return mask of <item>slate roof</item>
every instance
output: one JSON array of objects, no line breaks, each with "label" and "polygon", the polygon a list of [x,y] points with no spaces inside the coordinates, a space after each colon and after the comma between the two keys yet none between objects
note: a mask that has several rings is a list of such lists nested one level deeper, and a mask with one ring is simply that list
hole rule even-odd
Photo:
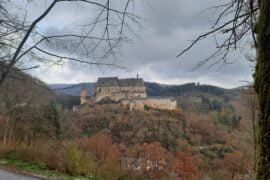
[{"label": "slate roof", "polygon": [[116,77],[107,77],[105,78],[98,78],[96,85],[96,87],[105,87],[114,86],[118,86],[118,78]]},{"label": "slate roof", "polygon": [[142,78],[133,78],[123,79],[119,79],[116,77],[107,77],[105,78],[98,78],[96,85],[96,87],[106,87],[115,86],[113,87],[118,86],[122,87],[137,86],[144,86],[144,83]]},{"label": "slate roof", "polygon": [[131,78],[127,79],[119,79],[119,80],[118,82],[120,87],[124,87],[135,86],[144,86],[144,83],[142,78]]}]

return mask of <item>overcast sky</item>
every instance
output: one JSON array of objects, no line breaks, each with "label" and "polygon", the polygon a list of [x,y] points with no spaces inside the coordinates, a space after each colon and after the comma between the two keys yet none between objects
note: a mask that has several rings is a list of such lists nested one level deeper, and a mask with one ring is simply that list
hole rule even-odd
[{"label": "overcast sky", "polygon": [[[136,77],[137,72],[145,81],[150,81],[168,84],[181,84],[191,82],[199,82],[202,84],[210,84],[230,88],[245,85],[244,81],[252,81],[252,76],[251,66],[245,59],[245,55],[249,48],[247,44],[245,49],[236,52],[230,55],[230,59],[234,63],[224,66],[218,65],[209,69],[207,65],[198,70],[190,71],[195,65],[213,52],[215,47],[213,39],[209,38],[196,45],[193,49],[180,58],[176,58],[177,54],[187,46],[192,39],[209,28],[215,17],[212,11],[202,12],[202,11],[212,6],[219,4],[220,0],[148,0],[148,3],[142,0],[135,2],[135,12],[146,19],[148,19],[142,22],[142,28],[138,28],[134,25],[134,30],[139,36],[130,36],[132,43],[125,44],[121,49],[122,56],[117,56],[117,61],[129,69],[124,70],[111,68],[103,68],[100,70],[96,68],[89,68],[84,65],[79,65],[69,64],[61,66],[45,66],[31,73],[47,83],[73,83],[92,82],[96,81],[98,77],[117,76],[121,78],[125,78]],[[78,8],[66,4],[62,6],[58,5],[45,20],[40,23],[38,27],[41,31],[51,33],[67,31],[71,24],[81,19],[91,18],[92,14],[85,11],[78,11]],[[28,16],[29,19],[34,18],[40,14],[49,4],[50,0],[37,0],[26,7],[30,10]],[[16,0],[20,2],[26,0]],[[108,59],[112,61],[116,60]]]}]

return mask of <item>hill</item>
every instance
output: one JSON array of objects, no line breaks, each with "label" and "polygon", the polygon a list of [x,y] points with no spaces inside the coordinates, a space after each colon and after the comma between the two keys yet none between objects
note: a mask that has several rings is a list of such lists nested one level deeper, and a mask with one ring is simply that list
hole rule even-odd
[{"label": "hill", "polygon": [[[0,113],[10,109],[14,109],[15,105],[18,109],[18,107],[26,105],[37,106],[41,106],[46,105],[53,101],[63,108],[72,109],[73,106],[79,104],[79,97],[75,97],[68,95],[73,93],[66,93],[65,87],[69,85],[57,85],[53,88],[40,80],[18,69],[13,68],[4,83],[0,88]],[[72,87],[76,90],[76,86]],[[54,90],[52,89],[62,89],[60,90]],[[92,90],[90,88],[89,92]],[[70,91],[71,89],[67,89]]]},{"label": "hill", "polygon": [[[64,94],[74,96],[80,96],[80,90],[83,84],[81,83],[79,84],[49,84],[48,86],[52,89]],[[88,90],[90,96],[94,95],[93,94],[94,87],[95,83],[84,83],[85,86]]]},{"label": "hill", "polygon": [[[177,100],[178,106],[187,111],[194,112],[192,111],[201,112],[208,112],[212,110],[222,110],[223,104],[233,100],[239,100],[241,97],[242,87],[231,89],[225,89],[220,87],[209,85],[202,85],[194,83],[189,83],[181,85],[167,85],[150,82],[145,82],[146,90],[149,97],[158,97],[156,96],[162,97],[166,96],[173,97]],[[75,96],[79,96],[82,84],[52,84],[49,86],[53,89],[57,89],[57,91],[65,94]],[[93,94],[95,83],[85,83],[85,85],[88,90],[90,96],[94,95]]]},{"label": "hill", "polygon": [[[84,135],[89,136],[101,132],[109,134],[112,138],[114,142],[129,145],[133,145],[139,143],[146,143],[158,141],[165,147],[171,150],[175,150],[179,148],[178,140],[185,135],[185,117],[180,112],[176,112],[156,110],[151,110],[143,112],[137,111],[129,111],[128,109],[124,108],[117,104],[104,104],[102,105],[98,105],[90,106],[86,105],[82,106],[70,117],[66,123],[66,136],[70,137],[74,136],[79,137]],[[71,131],[67,130],[71,128],[73,129]]]},{"label": "hill", "polygon": [[[108,139],[117,147],[122,154],[120,158],[135,161],[144,158],[146,152],[149,150],[152,158],[169,158],[164,154],[179,152],[184,152],[196,159],[195,164],[199,166],[202,177],[197,179],[230,179],[233,175],[240,178],[248,177],[252,180],[253,166],[252,135],[246,130],[251,128],[251,121],[247,115],[248,110],[245,102],[240,99],[222,99],[221,97],[212,95],[212,97],[208,99],[197,96],[189,101],[187,108],[182,111],[166,111],[151,109],[143,111],[130,111],[116,104],[85,105],[81,106],[76,112],[69,114],[69,118],[66,118],[62,125],[65,130],[63,136],[70,139],[71,138],[83,139],[85,137],[93,137],[90,144],[100,144],[102,150],[106,149],[101,141]],[[107,137],[100,136],[101,134]],[[231,168],[233,168],[233,174]]]},{"label": "hill", "polygon": [[[173,96],[173,97],[182,95],[187,92],[192,93],[205,93],[219,96],[228,94],[232,95],[234,94],[238,95],[242,88],[227,89],[215,86],[209,85],[201,85],[194,83],[189,83],[181,85],[167,85],[151,82],[145,82],[146,89],[149,96]],[[59,91],[68,95],[77,96],[79,96],[82,84],[49,84],[50,89],[56,89]],[[95,83],[84,83],[84,84],[87,88],[90,96],[92,96]]]},{"label": "hill", "polygon": [[13,68],[10,73],[9,75],[3,84],[0,88],[0,111],[7,110],[14,107],[15,106],[19,106],[28,104],[37,105],[48,104],[49,101],[55,97],[54,93],[51,90],[45,83],[36,78],[35,78],[28,74],[15,68]]},{"label": "hill", "polygon": [[[175,179],[174,174],[180,177],[184,173],[186,179],[193,179],[189,176],[199,179],[229,179],[233,176],[239,179],[247,178],[252,179],[253,171],[253,155],[252,122],[249,116],[249,110],[246,102],[241,97],[241,89],[226,89],[208,85],[200,85],[193,83],[181,85],[163,85],[156,83],[145,82],[149,96],[174,96],[178,101],[179,109],[175,111],[168,111],[152,109],[145,109],[145,111],[130,111],[114,103],[77,106],[76,112],[71,110],[73,106],[79,103],[78,95],[82,84],[61,84],[49,85],[59,93],[51,92],[44,83],[24,73],[15,71],[13,77],[6,81],[4,94],[0,94],[1,102],[5,102],[4,107],[10,106],[22,101],[30,97],[28,105],[19,106],[0,118],[0,157],[15,158],[28,162],[41,162],[47,168],[75,175],[88,175],[98,171],[100,176],[122,176],[121,173],[135,174],[150,179],[161,179],[160,177],[169,177]],[[86,83],[89,92],[93,92],[94,83]],[[159,168],[155,170],[156,165],[151,166],[149,171],[149,162],[157,163]],[[11,145],[7,148],[3,148],[7,140]],[[67,96],[62,94],[69,93],[77,96]],[[34,95],[44,91],[45,95]]]}]

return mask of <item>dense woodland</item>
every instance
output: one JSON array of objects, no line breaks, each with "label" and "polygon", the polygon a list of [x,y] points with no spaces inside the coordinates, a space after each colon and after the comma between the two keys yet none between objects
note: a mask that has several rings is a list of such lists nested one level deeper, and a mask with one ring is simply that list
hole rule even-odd
[{"label": "dense woodland", "polygon": [[[146,108],[144,112],[136,111],[130,111],[117,104],[103,104],[78,106],[78,97],[70,96],[57,92],[48,90],[47,86],[38,80],[33,80],[30,76],[20,72],[14,73],[26,76],[30,83],[26,87],[24,82],[14,79],[10,79],[4,83],[16,84],[22,89],[28,89],[19,94],[11,88],[6,91],[6,95],[1,97],[1,134],[0,157],[4,159],[13,159],[40,164],[46,169],[66,173],[72,176],[83,176],[87,178],[106,179],[161,179],[165,178],[180,179],[200,179],[204,178],[217,179],[254,179],[254,138],[252,130],[251,108],[250,95],[243,90],[224,90],[216,87],[202,86],[195,84],[188,84],[181,87],[185,88],[167,88],[160,90],[158,96],[162,96],[163,92],[174,97],[178,100],[179,109],[175,111],[164,111]],[[161,85],[152,84],[148,91],[152,91]],[[74,113],[72,109],[76,105],[77,109]],[[30,97],[31,101],[22,101]],[[37,96],[33,93],[38,92]]]}]

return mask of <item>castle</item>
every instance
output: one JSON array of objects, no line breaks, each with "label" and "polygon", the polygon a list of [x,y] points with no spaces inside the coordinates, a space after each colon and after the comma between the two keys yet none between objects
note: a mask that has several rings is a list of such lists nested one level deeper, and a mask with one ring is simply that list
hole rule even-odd
[{"label": "castle", "polygon": [[[137,78],[119,79],[116,77],[108,77],[106,78],[98,78],[94,91],[94,98],[92,101],[99,103],[103,101],[111,101],[120,103],[121,105],[130,109],[131,110],[143,110],[147,108],[174,110],[177,108],[177,104],[176,100],[172,98],[156,97],[147,97],[146,88],[144,82],[142,78]],[[82,87],[80,96],[81,100],[81,104],[87,104],[91,101],[86,88]]]},{"label": "castle", "polygon": [[95,101],[98,102],[105,98],[108,98],[114,101],[118,102],[119,100],[126,99],[132,99],[138,97],[145,98],[147,97],[146,90],[143,80],[144,79],[138,78],[123,79],[119,79],[116,77],[110,77],[108,78],[99,78],[95,86],[95,90],[94,94],[95,98]]}]

